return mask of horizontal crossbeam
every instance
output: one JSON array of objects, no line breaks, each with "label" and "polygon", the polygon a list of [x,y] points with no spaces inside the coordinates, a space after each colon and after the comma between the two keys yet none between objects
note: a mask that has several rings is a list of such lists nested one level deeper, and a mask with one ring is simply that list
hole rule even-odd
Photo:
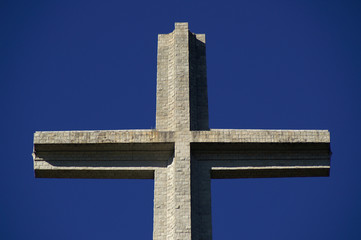
[{"label": "horizontal crossbeam", "polygon": [[57,132],[39,132],[35,133],[34,142],[34,168],[36,177],[45,178],[123,178],[154,179],[154,170],[161,167],[166,167],[174,152],[174,143],[167,140],[172,140],[172,133],[138,130],[133,131],[79,131]]},{"label": "horizontal crossbeam", "polygon": [[[154,178],[154,170],[161,167],[166,167],[174,153],[174,133],[150,130],[111,130],[109,131],[73,131],[51,132],[35,132],[34,137],[34,167],[36,177],[67,178]],[[329,132],[322,130],[235,130],[219,129],[208,131],[192,131],[191,148],[192,157],[211,169],[211,178],[281,177],[320,176],[329,176],[330,158]]]},{"label": "horizontal crossbeam", "polygon": [[329,141],[330,139],[329,132],[324,130],[214,130],[210,131],[205,131],[193,132],[193,142],[191,145],[192,156],[203,165],[207,166],[211,171],[211,178],[247,178],[270,177],[299,177],[322,176],[329,176],[331,151]]}]

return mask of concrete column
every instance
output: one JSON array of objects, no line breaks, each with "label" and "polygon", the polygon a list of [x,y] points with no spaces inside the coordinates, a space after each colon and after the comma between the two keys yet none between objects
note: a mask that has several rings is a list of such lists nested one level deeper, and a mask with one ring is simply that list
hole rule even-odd
[{"label": "concrete column", "polygon": [[208,121],[208,102],[207,87],[206,64],[205,34],[194,34],[189,31],[188,27],[188,23],[176,23],[174,32],[167,34],[160,34],[158,37],[158,57],[157,66],[158,70],[157,77],[157,103],[156,126],[157,130],[168,131],[208,130],[209,130]]},{"label": "concrete column", "polygon": [[168,198],[167,191],[167,178],[168,174],[166,168],[160,168],[155,170],[154,179],[154,199],[153,232],[153,240],[167,240],[167,227],[168,229],[167,222],[167,203],[168,205],[167,196]]}]

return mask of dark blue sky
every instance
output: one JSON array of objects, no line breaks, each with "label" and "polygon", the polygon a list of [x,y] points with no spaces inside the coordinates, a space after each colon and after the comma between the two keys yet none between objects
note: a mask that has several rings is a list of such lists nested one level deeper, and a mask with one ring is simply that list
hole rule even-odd
[{"label": "dark blue sky", "polygon": [[361,131],[361,1],[277,0],[219,1],[21,1],[0,1],[0,104],[1,110],[0,239],[152,239],[153,180],[109,180],[35,179],[31,154],[33,132],[43,130],[146,129],[155,128],[155,105],[157,34],[173,32],[174,22],[188,21],[192,33],[206,33],[210,122],[211,128],[250,129],[328,129],[331,133],[332,165],[330,178],[254,179],[212,180],[213,238],[217,240],[300,239],[316,240],[361,239],[361,161],[360,157]]}]

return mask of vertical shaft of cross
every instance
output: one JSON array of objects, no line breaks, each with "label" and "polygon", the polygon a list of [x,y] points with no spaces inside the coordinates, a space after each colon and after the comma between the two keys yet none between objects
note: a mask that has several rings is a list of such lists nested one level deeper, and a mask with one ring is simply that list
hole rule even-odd
[{"label": "vertical shaft of cross", "polygon": [[[156,130],[161,131],[175,131],[174,156],[169,161],[167,169],[155,171],[154,229],[153,240],[178,239],[186,240],[205,239],[211,239],[210,192],[210,170],[201,169],[191,157],[192,130],[209,130],[208,121],[208,104],[206,71],[205,34],[194,34],[189,31],[187,23],[176,23],[174,32],[167,34],[160,34],[158,38],[157,95]],[[201,188],[200,184],[205,184]]]},{"label": "vertical shaft of cross", "polygon": [[208,100],[207,87],[206,59],[205,34],[194,34],[190,33],[189,38],[189,77],[190,93],[189,91],[190,99],[190,126],[191,130],[209,130]]},{"label": "vertical shaft of cross", "polygon": [[205,164],[198,160],[192,155],[191,158],[192,162],[191,163],[191,208],[192,230],[192,239],[203,240],[212,240],[212,227],[211,204],[211,173],[209,165]]},{"label": "vertical shaft of cross", "polygon": [[159,34],[158,39],[157,81],[157,102],[156,125],[157,130],[177,131],[192,130],[209,130],[208,121],[208,105],[207,86],[206,65],[205,38],[205,34],[194,34],[189,31],[187,23],[176,23],[174,32],[167,34]]}]

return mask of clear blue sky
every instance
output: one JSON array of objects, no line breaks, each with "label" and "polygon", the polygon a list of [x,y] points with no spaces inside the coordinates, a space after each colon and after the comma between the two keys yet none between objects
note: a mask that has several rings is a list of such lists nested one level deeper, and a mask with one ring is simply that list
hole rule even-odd
[{"label": "clear blue sky", "polygon": [[1,164],[0,185],[0,239],[143,239],[152,239],[153,180],[108,180],[34,179],[32,158],[32,138],[35,131],[59,130],[146,129],[155,127],[155,106],[157,34],[171,32],[176,21],[187,21],[193,33],[206,33],[210,122],[211,128],[250,129],[328,129],[331,133],[332,165],[330,178],[254,179],[212,180],[213,235],[215,240],[302,239],[315,240],[361,239],[361,167],[360,150],[361,140],[361,1],[278,0],[218,1],[76,1],[4,1],[0,2],[0,127]]}]

